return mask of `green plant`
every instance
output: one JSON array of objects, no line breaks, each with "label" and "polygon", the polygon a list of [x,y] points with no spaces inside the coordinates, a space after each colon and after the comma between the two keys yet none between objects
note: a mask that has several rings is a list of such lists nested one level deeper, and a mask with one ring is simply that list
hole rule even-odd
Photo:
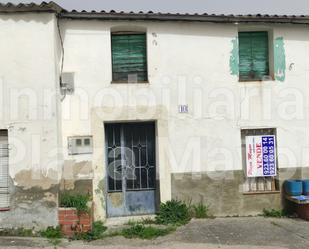
[{"label": "green plant", "polygon": [[79,215],[83,212],[88,213],[90,212],[88,205],[87,205],[90,200],[91,199],[89,194],[84,195],[80,194],[74,195],[76,194],[63,193],[65,194],[61,194],[60,199],[60,207],[71,208],[76,208],[77,211]]},{"label": "green plant", "polygon": [[59,226],[55,227],[49,227],[45,230],[41,231],[40,234],[41,236],[47,238],[50,244],[57,245],[61,243],[61,239],[63,236],[62,232]]},{"label": "green plant", "polygon": [[37,236],[37,234],[34,229],[18,228],[10,228],[12,229],[6,228],[8,229],[1,229],[0,232],[0,236],[10,236],[27,237],[33,237]]},{"label": "green plant", "polygon": [[147,225],[152,224],[157,224],[156,220],[151,218],[144,218],[140,220],[130,220],[126,223],[125,224],[125,225],[134,226],[132,225],[143,224]]},{"label": "green plant", "polygon": [[87,232],[81,233],[75,233],[72,238],[74,240],[82,240],[89,241],[101,239],[104,237],[104,233],[107,229],[108,228],[104,226],[103,222],[99,221],[95,221],[92,226],[92,230]]},{"label": "green plant", "polygon": [[200,219],[204,218],[208,218],[209,216],[208,211],[209,213],[209,206],[205,205],[201,202],[199,204],[195,205],[192,206],[193,212],[193,217]]},{"label": "green plant", "polygon": [[141,222],[143,223],[141,224],[156,224],[157,223],[155,219],[149,218],[143,218]]},{"label": "green plant", "polygon": [[186,204],[181,201],[173,200],[169,201],[165,202],[167,203],[161,203],[160,205],[160,209],[156,217],[156,222],[159,224],[169,224],[182,225],[188,223],[190,220],[190,215],[189,208]]},{"label": "green plant", "polygon": [[107,229],[108,228],[104,226],[103,222],[99,221],[96,221],[95,223],[94,221],[91,232],[93,240],[94,239],[98,239],[102,238],[104,233]]},{"label": "green plant", "polygon": [[40,232],[41,236],[46,238],[51,239],[58,238],[58,239],[63,237],[63,236],[62,232],[59,226],[55,227],[48,227],[47,229]]},{"label": "green plant", "polygon": [[128,228],[124,228],[121,232],[120,234],[126,238],[135,238],[148,239],[152,239],[157,237],[166,235],[175,230],[175,228],[173,227],[164,228],[160,228],[142,225],[143,224],[136,224]]},{"label": "green plant", "polygon": [[263,214],[261,214],[265,217],[270,217],[279,218],[284,217],[286,216],[286,212],[284,210],[268,209],[263,209]]}]

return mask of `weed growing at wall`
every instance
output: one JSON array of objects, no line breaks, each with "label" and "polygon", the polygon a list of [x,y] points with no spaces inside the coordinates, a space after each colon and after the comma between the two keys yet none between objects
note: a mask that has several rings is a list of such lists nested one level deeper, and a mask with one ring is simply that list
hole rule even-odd
[{"label": "weed growing at wall", "polygon": [[184,202],[175,200],[170,200],[172,201],[168,201],[165,203],[161,203],[160,205],[160,209],[156,217],[156,222],[159,224],[165,224],[165,225],[169,224],[178,225],[182,225],[187,224],[190,220],[190,212],[189,208]]},{"label": "weed growing at wall", "polygon": [[120,234],[126,238],[131,238],[152,239],[156,238],[160,236],[164,236],[168,234],[173,231],[175,231],[175,227],[159,228],[158,227],[146,226],[142,224],[136,224],[128,228],[123,229]]},{"label": "weed growing at wall", "polygon": [[263,214],[261,214],[265,217],[272,217],[277,218],[286,217],[287,215],[287,213],[283,210],[267,209],[263,209]]},{"label": "weed growing at wall", "polygon": [[209,206],[205,205],[201,202],[200,203],[196,205],[192,205],[192,216],[195,218],[199,219],[208,218],[209,216]]},{"label": "weed growing at wall", "polygon": [[88,213],[90,211],[88,206],[88,202],[91,200],[90,195],[86,194],[87,195],[76,194],[78,195],[73,194],[65,193],[60,196],[60,207],[69,208],[76,208],[77,211],[79,215],[83,212]]},{"label": "weed growing at wall", "polygon": [[0,232],[0,236],[10,236],[27,237],[36,237],[38,235],[35,231],[33,227],[33,229],[17,228],[13,228],[11,229],[7,228],[5,229],[1,229]]},{"label": "weed growing at wall", "polygon": [[87,232],[81,233],[75,233],[73,237],[72,236],[72,240],[81,240],[90,241],[94,240],[103,239],[104,237],[104,233],[107,229],[108,228],[104,226],[103,222],[99,221],[95,221],[92,226],[92,230]]},{"label": "weed growing at wall", "polygon": [[60,243],[63,236],[63,235],[59,226],[57,227],[49,227],[45,230],[41,231],[40,234],[41,236],[47,238],[50,243],[54,245],[56,245]]}]

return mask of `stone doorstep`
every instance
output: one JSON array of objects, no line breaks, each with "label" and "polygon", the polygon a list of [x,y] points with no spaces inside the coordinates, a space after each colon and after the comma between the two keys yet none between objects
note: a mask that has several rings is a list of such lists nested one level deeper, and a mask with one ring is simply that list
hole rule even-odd
[{"label": "stone doorstep", "polygon": [[123,226],[130,221],[137,221],[135,222],[142,221],[144,219],[154,219],[155,217],[155,215],[143,215],[139,216],[131,216],[117,217],[107,218],[105,224],[108,227],[116,227]]}]

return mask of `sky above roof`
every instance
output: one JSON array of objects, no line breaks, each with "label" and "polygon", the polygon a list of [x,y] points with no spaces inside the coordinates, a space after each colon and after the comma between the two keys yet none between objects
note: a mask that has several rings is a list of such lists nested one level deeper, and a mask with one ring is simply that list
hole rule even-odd
[{"label": "sky above roof", "polygon": [[[103,10],[108,11],[112,10],[121,11],[151,11],[155,12],[188,13],[229,14],[275,14],[304,15],[309,15],[309,0],[229,0],[53,0],[67,10],[77,9],[78,10]],[[30,1],[11,0],[10,2],[16,4],[21,3],[19,2],[27,3],[31,2],[40,3],[41,1],[34,0]],[[9,1],[0,0],[1,3],[6,3]]]}]

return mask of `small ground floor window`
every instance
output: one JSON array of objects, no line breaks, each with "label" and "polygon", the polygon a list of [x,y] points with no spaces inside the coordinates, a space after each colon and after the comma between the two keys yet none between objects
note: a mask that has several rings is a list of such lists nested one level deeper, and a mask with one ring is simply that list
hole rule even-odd
[{"label": "small ground floor window", "polygon": [[278,173],[277,154],[276,133],[276,129],[272,128],[268,128],[266,129],[245,129],[241,131],[242,151],[242,155],[245,175],[244,188],[244,192],[270,192],[279,190]]}]

